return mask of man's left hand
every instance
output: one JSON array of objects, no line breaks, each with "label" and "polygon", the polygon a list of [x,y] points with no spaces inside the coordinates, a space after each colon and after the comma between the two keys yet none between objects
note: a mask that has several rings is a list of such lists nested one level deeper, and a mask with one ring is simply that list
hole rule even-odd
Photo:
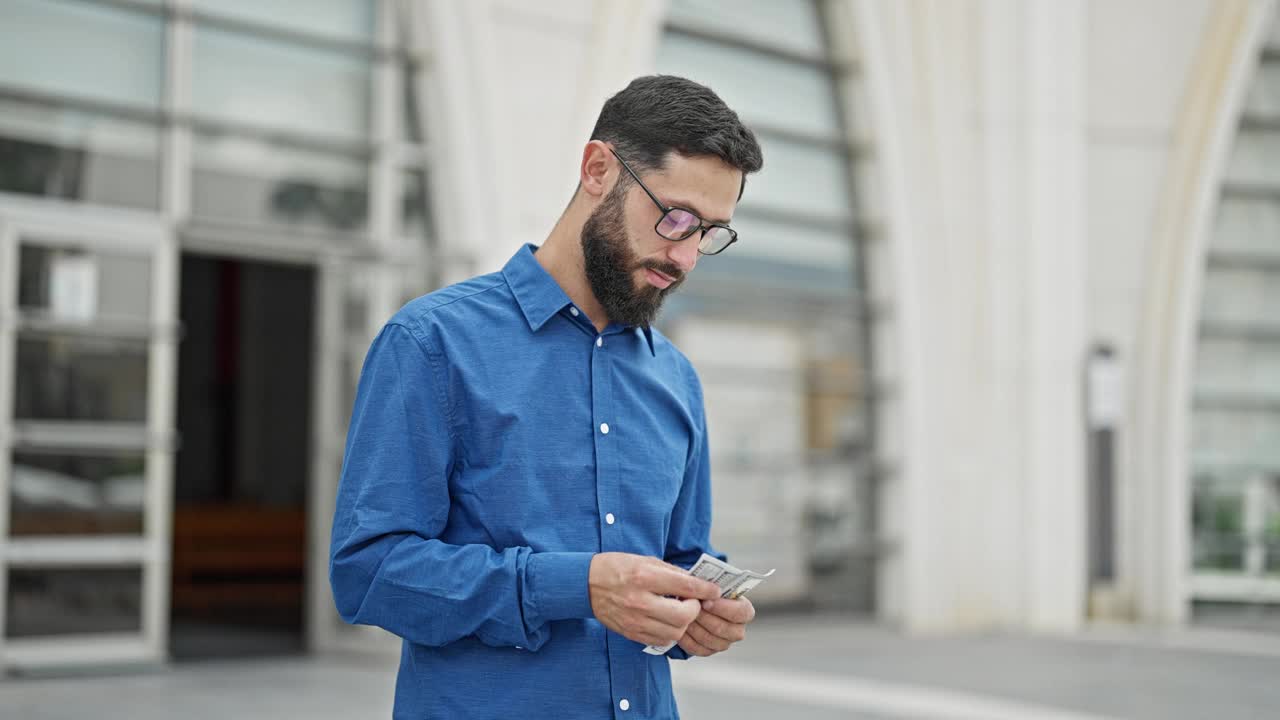
[{"label": "man's left hand", "polygon": [[701,611],[693,623],[688,626],[684,635],[679,641],[678,645],[691,655],[706,657],[727,650],[732,644],[744,640],[746,625],[753,621],[755,617],[754,607],[746,597],[733,600],[723,598],[711,601],[703,601]]}]

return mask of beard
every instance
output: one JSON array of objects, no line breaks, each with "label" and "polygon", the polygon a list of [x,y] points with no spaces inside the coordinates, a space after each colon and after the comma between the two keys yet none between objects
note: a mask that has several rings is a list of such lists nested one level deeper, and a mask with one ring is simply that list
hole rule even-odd
[{"label": "beard", "polygon": [[[619,182],[584,223],[581,235],[586,277],[596,298],[611,321],[628,326],[648,327],[657,315],[666,297],[683,283],[685,275],[677,266],[654,260],[642,261],[637,257],[628,240],[625,221],[625,191]],[[646,283],[637,288],[636,271],[643,268],[653,269],[676,281],[662,289]]]}]

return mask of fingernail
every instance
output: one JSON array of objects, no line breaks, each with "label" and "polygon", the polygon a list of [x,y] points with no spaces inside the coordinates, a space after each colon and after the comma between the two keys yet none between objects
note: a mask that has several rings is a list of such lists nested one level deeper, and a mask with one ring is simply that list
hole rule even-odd
[{"label": "fingernail", "polygon": [[704,610],[711,610],[714,604],[714,601],[708,600],[702,601],[702,606]]}]

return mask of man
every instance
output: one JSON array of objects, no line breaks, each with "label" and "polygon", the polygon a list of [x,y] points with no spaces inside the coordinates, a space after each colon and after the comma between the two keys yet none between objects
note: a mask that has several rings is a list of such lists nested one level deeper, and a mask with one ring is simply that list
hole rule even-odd
[{"label": "man", "polygon": [[[466,281],[409,302],[383,328],[366,357],[351,421],[332,535],[330,579],[338,609],[347,622],[378,625],[404,638],[394,709],[396,718],[677,718],[667,659],[712,655],[741,640],[755,613],[749,601],[720,599],[717,585],[688,576],[685,570],[709,547],[711,505],[707,437],[701,386],[688,360],[649,323],[703,254],[717,254],[737,239],[728,224],[750,173],[763,165],[755,137],[710,89],[679,77],[641,77],[606,102],[581,157],[579,189],[542,246],[521,248],[502,271]],[[677,642],[665,657],[645,654],[644,645]]]}]

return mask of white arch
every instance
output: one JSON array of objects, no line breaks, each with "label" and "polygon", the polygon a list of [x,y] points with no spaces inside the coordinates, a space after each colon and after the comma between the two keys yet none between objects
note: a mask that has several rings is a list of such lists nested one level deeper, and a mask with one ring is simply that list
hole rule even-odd
[{"label": "white arch", "polygon": [[1121,440],[1127,491],[1120,494],[1121,552],[1119,573],[1131,594],[1138,620],[1174,624],[1186,622],[1189,609],[1189,465],[1188,448],[1193,359],[1206,255],[1232,141],[1277,1],[1215,3],[1178,117],[1172,154],[1158,206],[1152,257],[1147,280],[1133,370],[1128,413],[1131,438]]}]

